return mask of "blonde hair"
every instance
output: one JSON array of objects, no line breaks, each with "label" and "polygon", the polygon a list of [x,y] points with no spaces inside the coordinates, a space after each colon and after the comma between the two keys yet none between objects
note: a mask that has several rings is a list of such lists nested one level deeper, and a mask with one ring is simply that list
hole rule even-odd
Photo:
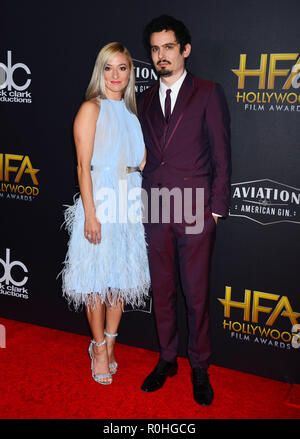
[{"label": "blonde hair", "polygon": [[130,54],[126,47],[118,42],[111,42],[103,47],[98,54],[90,82],[86,92],[86,99],[89,100],[93,99],[99,96],[102,99],[106,99],[106,93],[104,75],[104,70],[111,57],[118,53],[124,54],[127,58],[129,63],[130,73],[129,81],[123,95],[124,101],[128,110],[137,115],[135,92],[135,79],[133,62]]}]

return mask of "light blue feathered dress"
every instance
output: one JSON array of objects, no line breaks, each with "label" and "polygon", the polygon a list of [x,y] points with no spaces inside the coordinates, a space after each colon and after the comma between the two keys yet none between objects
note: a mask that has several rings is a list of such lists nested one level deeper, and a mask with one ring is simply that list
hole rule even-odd
[{"label": "light blue feathered dress", "polygon": [[145,147],[141,128],[137,117],[127,109],[124,100],[102,99],[96,128],[93,153],[91,163],[91,174],[93,186],[93,194],[97,217],[101,224],[101,244],[91,244],[84,236],[85,215],[80,195],[73,204],[65,210],[65,224],[70,236],[67,253],[62,272],[62,287],[63,295],[76,310],[83,305],[93,306],[97,297],[104,303],[107,299],[110,303],[120,299],[133,306],[139,306],[143,305],[150,289],[150,279],[141,207],[141,176],[139,172],[128,172],[127,167],[137,167],[143,159]]}]

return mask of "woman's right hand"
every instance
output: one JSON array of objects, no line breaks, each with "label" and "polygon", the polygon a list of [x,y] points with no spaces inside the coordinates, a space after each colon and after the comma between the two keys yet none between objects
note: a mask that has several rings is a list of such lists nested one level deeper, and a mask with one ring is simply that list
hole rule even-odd
[{"label": "woman's right hand", "polygon": [[99,244],[101,241],[101,224],[98,220],[96,216],[97,215],[93,215],[85,218],[85,226],[84,233],[85,237],[90,243],[95,244]]}]

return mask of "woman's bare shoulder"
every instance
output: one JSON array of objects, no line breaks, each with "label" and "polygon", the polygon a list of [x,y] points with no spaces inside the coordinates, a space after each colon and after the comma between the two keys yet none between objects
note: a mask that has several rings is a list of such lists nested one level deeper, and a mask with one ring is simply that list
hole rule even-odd
[{"label": "woman's bare shoulder", "polygon": [[96,112],[98,113],[100,109],[100,99],[98,98],[94,98],[83,102],[80,107],[80,110],[91,113]]},{"label": "woman's bare shoulder", "polygon": [[77,114],[77,118],[85,118],[85,117],[97,119],[99,114],[100,108],[100,101],[97,97],[93,99],[89,100],[83,102],[80,107]]}]

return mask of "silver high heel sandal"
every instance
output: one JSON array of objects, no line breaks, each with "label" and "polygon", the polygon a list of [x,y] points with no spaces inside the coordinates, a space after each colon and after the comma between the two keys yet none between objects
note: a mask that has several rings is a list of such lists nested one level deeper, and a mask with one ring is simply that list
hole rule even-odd
[{"label": "silver high heel sandal", "polygon": [[[112,377],[111,373],[95,375],[94,370],[93,363],[92,346],[94,345],[98,347],[103,346],[106,342],[105,338],[104,341],[100,343],[98,343],[94,340],[91,340],[90,344],[88,348],[88,352],[91,360],[91,364],[92,376],[95,381],[103,385],[110,385],[112,382]],[[104,378],[111,378],[111,380],[109,381],[103,381]]]},{"label": "silver high heel sandal", "polygon": [[[118,368],[118,363],[116,362],[112,362],[114,363],[109,363],[109,367],[111,375],[115,374],[117,372]],[[107,337],[114,338],[114,339],[118,336],[117,332],[116,334],[110,334],[105,331],[107,330],[104,330],[104,335],[109,336]]]}]

